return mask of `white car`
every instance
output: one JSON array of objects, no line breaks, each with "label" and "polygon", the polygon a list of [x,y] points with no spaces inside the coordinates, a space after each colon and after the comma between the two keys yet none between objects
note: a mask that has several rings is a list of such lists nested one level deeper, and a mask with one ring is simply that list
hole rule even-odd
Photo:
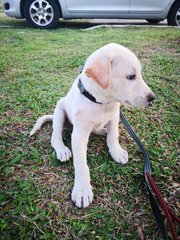
[{"label": "white car", "polygon": [[180,0],[2,0],[3,6],[4,11],[7,16],[18,18],[26,18],[27,22],[33,27],[40,28],[52,28],[56,27],[59,21],[59,18],[67,19],[84,18],[96,18],[131,19],[146,19],[150,23],[157,23],[165,19],[167,19],[169,25],[180,26]]}]

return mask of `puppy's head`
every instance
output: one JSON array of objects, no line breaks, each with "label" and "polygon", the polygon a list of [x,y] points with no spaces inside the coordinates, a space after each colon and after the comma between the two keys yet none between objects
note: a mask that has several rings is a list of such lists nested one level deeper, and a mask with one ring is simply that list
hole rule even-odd
[{"label": "puppy's head", "polygon": [[126,105],[126,104],[137,107],[141,107],[149,105],[154,99],[154,94],[143,80],[141,70],[141,65],[137,57],[131,51],[124,47],[115,43],[111,43],[99,49],[92,54],[87,60],[84,69],[85,74],[92,80],[92,84],[95,81],[102,90],[107,92],[107,96],[109,96],[109,98]]}]

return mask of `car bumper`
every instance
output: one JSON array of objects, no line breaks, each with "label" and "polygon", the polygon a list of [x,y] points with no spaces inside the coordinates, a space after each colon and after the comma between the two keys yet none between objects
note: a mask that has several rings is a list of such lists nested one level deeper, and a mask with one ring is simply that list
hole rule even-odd
[{"label": "car bumper", "polygon": [[22,17],[20,7],[20,0],[2,0],[3,7],[4,13],[8,16],[19,18],[21,18]]}]

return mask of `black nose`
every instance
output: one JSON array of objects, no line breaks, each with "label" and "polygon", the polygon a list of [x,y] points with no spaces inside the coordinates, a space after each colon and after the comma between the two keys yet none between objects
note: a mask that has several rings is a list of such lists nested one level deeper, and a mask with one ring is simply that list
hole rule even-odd
[{"label": "black nose", "polygon": [[148,102],[152,102],[155,98],[155,96],[151,93],[150,92],[147,96],[147,98]]}]

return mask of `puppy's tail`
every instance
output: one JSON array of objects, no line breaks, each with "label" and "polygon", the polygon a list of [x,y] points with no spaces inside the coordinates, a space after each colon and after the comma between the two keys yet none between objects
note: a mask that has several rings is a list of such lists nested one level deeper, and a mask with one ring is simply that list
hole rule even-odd
[{"label": "puppy's tail", "polygon": [[30,133],[30,137],[35,134],[38,130],[40,130],[43,124],[50,121],[53,121],[53,115],[45,115],[39,118],[38,119],[35,124],[33,128]]}]

